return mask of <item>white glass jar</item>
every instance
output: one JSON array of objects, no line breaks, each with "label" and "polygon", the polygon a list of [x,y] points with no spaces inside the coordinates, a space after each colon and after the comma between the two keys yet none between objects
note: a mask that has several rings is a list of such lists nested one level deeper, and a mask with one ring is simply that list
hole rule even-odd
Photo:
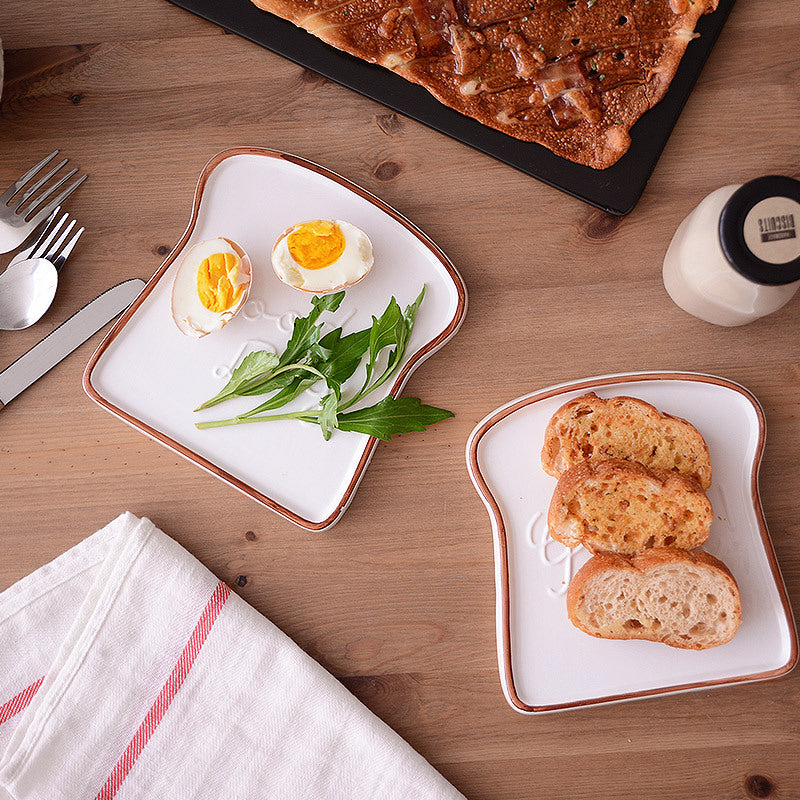
[{"label": "white glass jar", "polygon": [[711,193],[682,221],[670,244],[663,265],[663,279],[666,290],[677,305],[694,316],[717,325],[732,326],[745,324],[775,311],[787,303],[800,287],[800,181],[782,176],[766,176],[742,185],[725,186]]}]

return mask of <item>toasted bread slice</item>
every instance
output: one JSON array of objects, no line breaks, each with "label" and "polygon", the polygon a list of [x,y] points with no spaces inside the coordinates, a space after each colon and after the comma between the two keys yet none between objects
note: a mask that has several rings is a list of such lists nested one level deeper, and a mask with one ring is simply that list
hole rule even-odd
[{"label": "toasted bread slice", "polygon": [[708,449],[702,435],[687,421],[658,411],[655,407],[639,399],[621,396],[603,399],[591,392],[566,403],[554,415],[547,426],[541,460],[546,473],[558,477],[576,464],[587,460],[617,458],[638,462],[649,468],[677,471],[697,481],[705,491],[710,487],[712,475]]},{"label": "toasted bread slice", "polygon": [[574,576],[567,593],[567,608],[570,621],[584,632],[597,637],[616,639],[645,639],[684,649],[705,649],[724,644],[732,639],[741,621],[741,608],[738,587],[730,572],[721,561],[702,551],[694,553],[670,547],[652,549],[631,558],[609,553],[596,554]]},{"label": "toasted bread slice", "polygon": [[713,518],[711,503],[695,481],[676,472],[646,468],[640,464],[619,459],[583,462],[570,469],[560,477],[551,501],[548,514],[548,525],[551,536],[569,547],[584,546],[592,552],[608,551],[628,555],[636,555],[651,547],[670,546],[692,550],[707,541]]}]

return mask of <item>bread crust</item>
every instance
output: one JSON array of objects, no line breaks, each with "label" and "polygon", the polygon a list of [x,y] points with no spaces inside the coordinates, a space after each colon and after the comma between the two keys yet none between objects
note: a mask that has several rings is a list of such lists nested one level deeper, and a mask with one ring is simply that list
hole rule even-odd
[{"label": "bread crust", "polygon": [[684,549],[693,549],[700,546],[707,540],[713,519],[711,503],[694,480],[673,471],[647,468],[636,462],[614,458],[579,463],[562,474],[554,491],[548,511],[548,528],[552,537],[569,547],[584,546],[591,552],[611,551],[627,555],[634,555],[654,546],[670,545]]},{"label": "bread crust", "polygon": [[[573,625],[588,634],[600,638],[626,639],[641,639],[663,643],[681,649],[705,649],[726,643],[732,639],[741,621],[741,601],[737,583],[727,566],[717,558],[703,551],[691,552],[672,547],[653,548],[633,557],[627,557],[613,553],[600,553],[593,556],[574,576],[567,591],[566,604],[569,618]],[[655,570],[665,565],[674,565],[684,568],[693,567],[708,571],[721,578],[734,596],[732,630],[729,635],[709,643],[681,637],[668,630],[656,632],[644,626],[630,629],[624,632],[599,632],[586,625],[582,615],[587,590],[595,579],[609,579],[617,573],[627,573],[640,582]]]},{"label": "bread crust", "polygon": [[[650,404],[637,398],[620,396],[605,399],[589,392],[562,405],[547,424],[541,456],[542,467],[547,474],[558,477],[580,462],[612,458],[619,458],[640,463],[651,469],[674,469],[698,482],[705,491],[711,486],[712,472],[708,448],[700,432],[686,420],[660,411]],[[672,447],[671,439],[681,439],[679,448]],[[667,442],[659,442],[667,436]]]},{"label": "bread crust", "polygon": [[413,83],[420,84],[445,105],[520,140],[536,142],[567,159],[601,170],[613,164],[628,150],[631,141],[629,131],[637,120],[662,99],[693,36],[699,17],[716,9],[717,0],[651,0],[635,4],[629,0],[551,3],[526,0],[413,0],[407,4],[392,0],[252,0],[259,8],[281,16],[343,51],[392,70]]}]

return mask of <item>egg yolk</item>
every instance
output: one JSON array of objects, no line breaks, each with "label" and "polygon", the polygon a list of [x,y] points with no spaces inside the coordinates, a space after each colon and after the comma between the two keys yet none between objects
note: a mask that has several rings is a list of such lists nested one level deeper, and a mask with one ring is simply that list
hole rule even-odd
[{"label": "egg yolk", "polygon": [[241,261],[237,256],[231,253],[215,253],[202,261],[198,269],[197,278],[197,287],[199,299],[203,306],[213,312],[220,313],[230,309],[237,302],[243,291],[244,284],[235,285]]},{"label": "egg yolk", "polygon": [[287,237],[287,244],[290,255],[298,265],[306,269],[313,270],[324,268],[334,263],[343,253],[345,246],[345,238],[340,228],[335,222],[324,220],[317,220],[298,225]]}]

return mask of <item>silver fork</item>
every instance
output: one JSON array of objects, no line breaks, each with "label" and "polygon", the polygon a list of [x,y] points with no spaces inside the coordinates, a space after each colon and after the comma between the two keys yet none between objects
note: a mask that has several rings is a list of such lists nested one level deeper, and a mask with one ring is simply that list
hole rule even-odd
[{"label": "silver fork", "polygon": [[47,218],[43,221],[31,232],[18,251],[7,264],[6,268],[20,261],[30,258],[32,254],[48,235],[49,231],[62,206],[56,206]]},{"label": "silver fork", "polygon": [[68,163],[68,159],[64,159],[43,175],[39,174],[60,152],[56,150],[25,173],[0,196],[0,253],[8,252],[23,243],[32,231],[54,211],[89,175],[83,174],[45,204],[46,200],[78,172],[78,168],[73,168],[62,175],[39,195],[33,196]]},{"label": "silver fork", "polygon": [[76,224],[76,220],[72,219],[60,236],[58,235],[65,223],[69,218],[69,214],[65,213],[55,222],[61,207],[57,206],[49,216],[28,238],[33,242],[19,250],[9,263],[8,267],[27,259],[43,258],[51,261],[59,272],[85,229],[81,227],[65,245],[65,240]]}]

